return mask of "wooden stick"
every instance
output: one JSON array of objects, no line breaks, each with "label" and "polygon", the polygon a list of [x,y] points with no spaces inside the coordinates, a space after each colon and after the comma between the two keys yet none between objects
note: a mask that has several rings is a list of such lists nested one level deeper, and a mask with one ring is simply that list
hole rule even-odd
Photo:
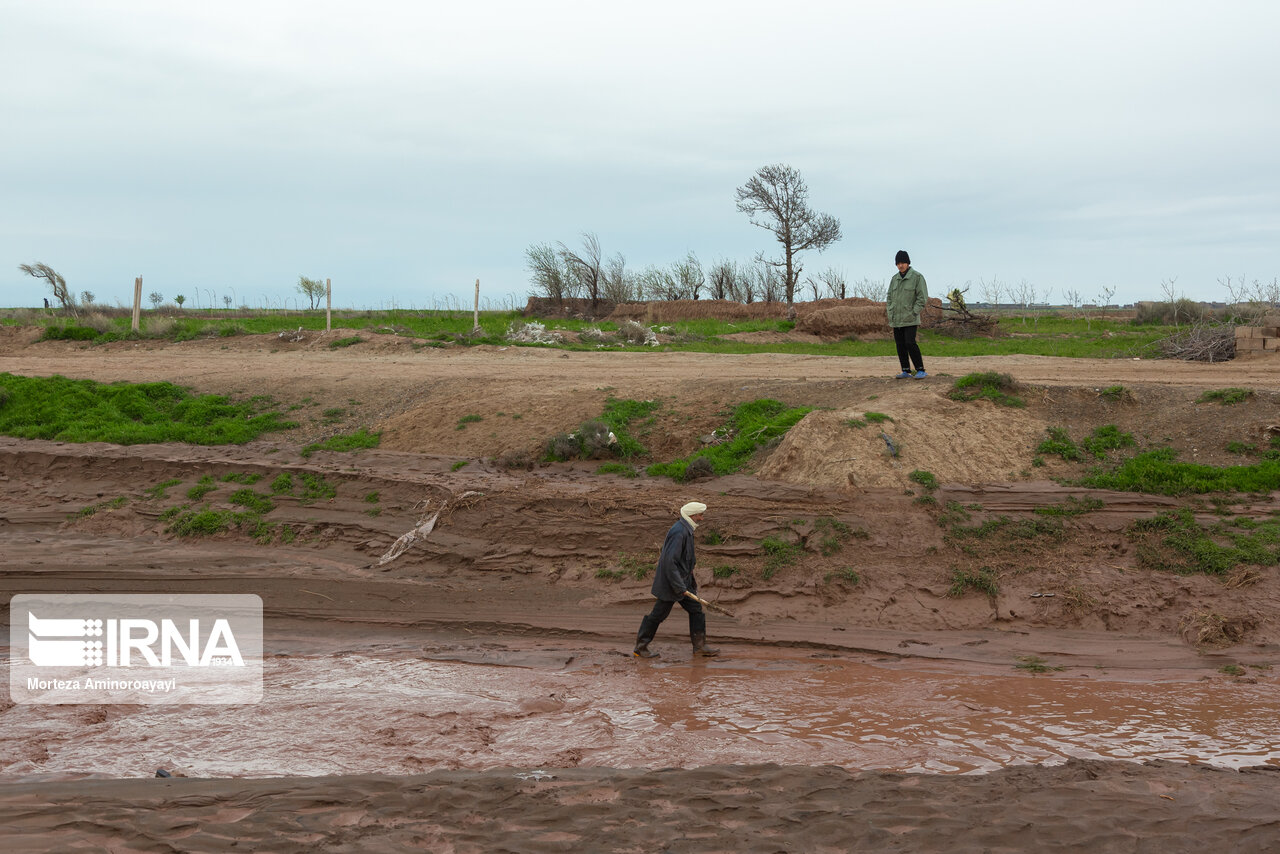
[{"label": "wooden stick", "polygon": [[700,603],[705,607],[730,618],[736,619],[735,615],[727,609],[701,598],[689,591],[685,591],[684,595]]}]

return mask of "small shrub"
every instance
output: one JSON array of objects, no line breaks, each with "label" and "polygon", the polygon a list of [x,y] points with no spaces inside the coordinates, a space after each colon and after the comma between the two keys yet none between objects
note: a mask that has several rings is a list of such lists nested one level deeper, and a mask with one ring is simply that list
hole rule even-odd
[{"label": "small shrub", "polygon": [[1126,400],[1132,397],[1128,390],[1122,385],[1114,385],[1101,389],[1098,393],[1100,397],[1116,401]]},{"label": "small shrub", "polygon": [[981,593],[993,598],[997,596],[999,591],[998,573],[989,567],[984,566],[977,569],[968,570],[957,567],[952,570],[952,582],[947,595],[956,598],[960,597],[970,590]]},{"label": "small shrub", "polygon": [[738,568],[727,564],[712,567],[712,574],[714,578],[728,578],[738,572]]},{"label": "small shrub", "polygon": [[951,399],[969,401],[985,398],[999,405],[1017,408],[1025,407],[1025,401],[1011,393],[1019,387],[1011,375],[994,372],[970,373],[956,380],[948,395]]},{"label": "small shrub", "polygon": [[308,472],[303,472],[299,475],[303,483],[303,494],[300,499],[300,503],[304,505],[312,503],[318,500],[331,500],[336,497],[336,489],[321,476]]},{"label": "small shrub", "polygon": [[1060,427],[1049,427],[1047,431],[1049,438],[1041,442],[1036,449],[1037,453],[1046,455],[1051,454],[1059,456],[1066,461],[1077,461],[1083,459],[1083,456],[1075,443],[1065,429]]},{"label": "small shrub", "polygon": [[1120,431],[1113,423],[1097,427],[1090,436],[1081,441],[1080,447],[1098,459],[1105,459],[1108,451],[1132,446],[1136,444],[1133,434]]},{"label": "small shrub", "polygon": [[364,496],[364,502],[372,504],[376,504],[380,502],[380,491],[371,491]]},{"label": "small shrub", "polygon": [[144,495],[151,500],[163,500],[167,498],[167,489],[180,484],[182,480],[176,479],[170,479],[151,487],[144,491]]},{"label": "small shrub", "polygon": [[765,555],[763,576],[766,580],[771,578],[778,568],[795,563],[801,552],[801,548],[798,544],[789,542],[773,536],[763,538],[760,545]]},{"label": "small shrub", "polygon": [[467,414],[458,419],[456,427],[457,430],[464,430],[468,424],[482,421],[483,417],[478,414]]},{"label": "small shrub", "polygon": [[277,476],[270,485],[270,489],[273,494],[292,494],[294,486],[292,475],[288,472],[284,472]]},{"label": "small shrub", "polygon": [[196,485],[191,488],[187,491],[187,496],[190,501],[200,501],[206,495],[217,488],[214,479],[211,475],[206,474],[200,478]]},{"label": "small shrub", "polygon": [[1222,405],[1232,405],[1246,401],[1254,396],[1254,390],[1235,387],[1206,391],[1197,399],[1196,403],[1201,403],[1217,401]]},{"label": "small shrub", "polygon": [[938,483],[936,477],[930,472],[922,470],[914,470],[908,476],[909,480],[919,484],[929,491],[935,491],[938,487]]},{"label": "small shrub", "polygon": [[1226,675],[1234,677],[1243,676],[1246,672],[1244,668],[1235,664],[1226,664],[1220,668],[1220,672]]},{"label": "small shrub", "polygon": [[274,509],[275,505],[268,497],[259,494],[248,488],[243,488],[233,493],[228,500],[230,503],[242,506],[254,513],[261,514],[267,513]]},{"label": "small shrub", "polygon": [[451,465],[450,470],[452,472],[456,472],[464,467],[468,464],[468,460],[459,460]]},{"label": "small shrub", "polygon": [[378,447],[381,439],[381,432],[371,433],[363,427],[351,433],[335,435],[321,442],[307,445],[300,451],[301,457],[308,458],[315,452],[319,450],[338,452],[349,452]]},{"label": "small shrub", "polygon": [[1257,453],[1257,445],[1249,444],[1237,441],[1230,441],[1225,445],[1225,450],[1230,453],[1240,455],[1247,455]]},{"label": "small shrub", "polygon": [[887,422],[890,423],[896,423],[893,418],[886,414],[877,412],[865,412],[863,418],[869,423],[882,424]]},{"label": "small shrub", "polygon": [[866,427],[869,423],[865,419],[857,418],[850,418],[845,421],[846,425],[852,428],[859,429]]},{"label": "small shrub", "polygon": [[329,349],[335,349],[349,347],[356,344],[362,343],[364,340],[360,335],[354,335],[338,339],[329,343]]},{"label": "small shrub", "polygon": [[240,519],[239,515],[231,511],[206,509],[177,514],[165,530],[178,536],[209,536],[231,529]]},{"label": "small shrub", "polygon": [[705,530],[703,537],[703,543],[707,545],[721,545],[724,541],[724,537],[718,530],[712,529]]}]

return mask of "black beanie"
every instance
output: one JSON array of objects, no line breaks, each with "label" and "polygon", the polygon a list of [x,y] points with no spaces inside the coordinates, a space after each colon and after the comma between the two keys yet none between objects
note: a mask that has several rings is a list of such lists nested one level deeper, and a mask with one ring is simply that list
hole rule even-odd
[{"label": "black beanie", "polygon": [[904,250],[900,250],[896,253],[894,265],[902,263],[911,264],[909,254]]}]

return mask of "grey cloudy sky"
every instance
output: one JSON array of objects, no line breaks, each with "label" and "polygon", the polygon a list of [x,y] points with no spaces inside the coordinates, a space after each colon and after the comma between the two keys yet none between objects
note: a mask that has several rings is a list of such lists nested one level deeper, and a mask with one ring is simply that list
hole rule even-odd
[{"label": "grey cloudy sky", "polygon": [[1119,302],[1160,297],[1162,279],[1196,299],[1224,299],[1223,277],[1269,280],[1280,274],[1280,53],[1280,4],[1265,2],[659,2],[628,4],[568,2],[83,2],[0,0],[0,305],[37,305],[44,294],[16,265],[43,260],[102,301],[128,300],[139,273],[145,289],[206,304],[227,294],[252,305],[284,303],[300,274],[334,279],[336,305],[429,307],[450,293],[468,299],[476,277],[491,302],[523,301],[529,289],[523,254],[527,246],[596,232],[606,253],[623,252],[632,268],[669,263],[694,250],[703,261],[750,258],[771,244],[734,206],[734,190],[761,165],[785,161],[804,174],[814,207],[842,220],[844,240],[804,259],[807,273],[836,265],[852,279],[889,277],[895,250],[907,248],[935,291],[992,276],[1089,298],[1112,286]]}]

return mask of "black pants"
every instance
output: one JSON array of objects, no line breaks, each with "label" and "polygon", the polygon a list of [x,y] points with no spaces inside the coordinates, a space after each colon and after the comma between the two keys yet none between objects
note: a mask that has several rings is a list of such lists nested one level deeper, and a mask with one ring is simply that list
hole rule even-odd
[{"label": "black pants", "polygon": [[[653,640],[660,625],[670,614],[676,602],[657,600],[651,612],[643,618],[637,637],[637,643],[647,643]],[[689,615],[690,636],[705,635],[706,631],[706,621],[705,612],[701,604],[684,596],[679,603]]]},{"label": "black pants", "polygon": [[922,355],[916,340],[916,334],[919,326],[912,326],[893,327],[895,344],[902,372],[913,372],[909,364],[914,363],[917,371],[924,371],[924,367]]}]

